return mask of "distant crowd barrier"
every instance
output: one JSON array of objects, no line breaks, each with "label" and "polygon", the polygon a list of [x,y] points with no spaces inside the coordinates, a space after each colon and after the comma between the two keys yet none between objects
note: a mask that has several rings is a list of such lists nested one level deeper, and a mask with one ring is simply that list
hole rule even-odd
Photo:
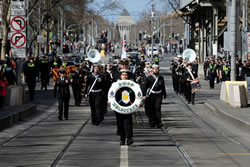
[{"label": "distant crowd barrier", "polygon": [[21,86],[11,85],[7,87],[7,94],[4,101],[4,104],[7,106],[21,105],[24,104],[24,97],[25,93],[24,86]]},{"label": "distant crowd barrier", "polygon": [[225,81],[227,82],[222,82],[222,84],[220,94],[220,100],[224,101],[225,103],[229,104],[234,107],[237,108],[247,107],[248,105],[248,88],[247,81]]}]

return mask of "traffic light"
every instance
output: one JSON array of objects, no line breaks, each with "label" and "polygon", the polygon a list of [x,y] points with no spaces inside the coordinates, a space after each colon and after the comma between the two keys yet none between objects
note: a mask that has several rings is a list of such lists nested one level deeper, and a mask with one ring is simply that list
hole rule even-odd
[{"label": "traffic light", "polygon": [[68,45],[63,45],[63,53],[69,53],[69,50]]},{"label": "traffic light", "polygon": [[92,20],[89,20],[89,24],[92,24]]},{"label": "traffic light", "polygon": [[100,35],[102,40],[103,39],[103,35],[105,34],[101,33]]},{"label": "traffic light", "polygon": [[60,46],[60,40],[57,40],[57,45]]},{"label": "traffic light", "polygon": [[151,44],[151,37],[148,37],[147,40],[147,44]]}]

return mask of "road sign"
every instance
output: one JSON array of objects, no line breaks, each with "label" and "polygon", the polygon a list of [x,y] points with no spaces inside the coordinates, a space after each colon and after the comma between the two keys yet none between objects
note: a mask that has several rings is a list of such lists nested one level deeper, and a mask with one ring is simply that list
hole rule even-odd
[{"label": "road sign", "polygon": [[26,48],[11,48],[12,55],[16,58],[25,58],[26,56]]},{"label": "road sign", "polygon": [[22,47],[26,47],[26,33],[22,32],[17,32],[13,33],[11,37],[11,41],[12,47],[20,48]]},{"label": "road sign", "polygon": [[25,0],[12,0],[11,3],[11,15],[13,16],[17,15],[21,16],[25,16],[26,15]]},{"label": "road sign", "polygon": [[12,31],[25,31],[26,23],[25,19],[23,18],[25,17],[18,16],[14,16],[16,17],[11,17],[11,27]]}]

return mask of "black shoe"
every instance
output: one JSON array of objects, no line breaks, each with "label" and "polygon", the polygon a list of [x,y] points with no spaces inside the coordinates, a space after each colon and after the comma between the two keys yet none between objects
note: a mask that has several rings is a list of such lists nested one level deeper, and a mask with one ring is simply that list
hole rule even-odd
[{"label": "black shoe", "polygon": [[132,145],[133,143],[133,139],[128,139],[127,141],[127,145]]},{"label": "black shoe", "polygon": [[125,141],[120,141],[120,145],[125,145]]},{"label": "black shoe", "polygon": [[59,120],[62,120],[62,117],[58,117]]},{"label": "black shoe", "polygon": [[68,120],[68,117],[65,117],[65,120]]},{"label": "black shoe", "polygon": [[152,124],[148,126],[152,127],[150,128],[154,128],[156,126]]},{"label": "black shoe", "polygon": [[160,128],[164,125],[161,123],[157,125],[157,128]]}]

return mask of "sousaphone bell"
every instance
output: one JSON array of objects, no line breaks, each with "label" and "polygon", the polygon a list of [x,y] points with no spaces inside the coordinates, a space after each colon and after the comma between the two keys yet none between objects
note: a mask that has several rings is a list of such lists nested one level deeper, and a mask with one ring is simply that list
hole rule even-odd
[{"label": "sousaphone bell", "polygon": [[88,53],[87,52],[87,56],[90,62],[94,63],[98,63],[101,59],[101,56],[98,50],[94,49],[90,49]]},{"label": "sousaphone bell", "polygon": [[188,60],[186,61],[191,62],[195,61],[195,60],[197,56],[196,52],[192,49],[188,49],[184,50],[184,51],[182,55],[183,60]]}]

